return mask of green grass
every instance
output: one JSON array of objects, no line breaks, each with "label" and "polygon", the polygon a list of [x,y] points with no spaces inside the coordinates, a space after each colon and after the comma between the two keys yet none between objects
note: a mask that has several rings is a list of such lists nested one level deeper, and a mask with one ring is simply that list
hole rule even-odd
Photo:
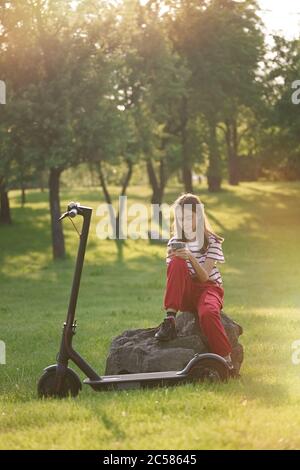
[{"label": "green grass", "polygon": [[[70,224],[66,221],[65,228],[68,256],[67,261],[54,263],[51,259],[50,236],[47,194],[30,191],[25,209],[20,208],[19,193],[11,193],[14,225],[0,228],[0,339],[5,341],[7,349],[7,365],[0,365],[0,448],[5,449],[241,449],[300,449],[300,367],[291,364],[292,342],[300,338],[299,318],[300,298],[299,294],[300,252],[298,245],[300,224],[300,188],[298,184],[270,183],[245,183],[236,188],[226,187],[220,194],[210,194],[203,190],[199,191],[214,229],[225,237],[224,249],[227,262],[222,267],[225,290],[225,311],[244,326],[244,334],[241,339],[246,351],[241,380],[219,385],[200,384],[141,391],[95,393],[86,387],[77,399],[41,401],[36,398],[36,383],[44,367],[55,362],[70,286],[77,240]],[[164,247],[150,245],[145,241],[129,241],[124,251],[124,263],[118,263],[114,242],[97,240],[95,231],[98,216],[94,215],[78,307],[78,333],[74,340],[76,347],[99,371],[104,372],[106,354],[112,338],[125,329],[156,326],[161,320],[165,270]],[[62,192],[62,207],[74,198],[95,208],[101,200],[98,191],[76,190]],[[146,188],[132,187],[129,194],[131,201],[150,200]],[[167,202],[171,201],[180,190],[174,187],[167,195]]]}]

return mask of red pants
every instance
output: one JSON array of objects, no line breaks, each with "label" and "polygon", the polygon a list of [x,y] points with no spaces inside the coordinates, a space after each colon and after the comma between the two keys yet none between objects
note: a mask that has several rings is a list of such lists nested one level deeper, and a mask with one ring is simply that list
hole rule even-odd
[{"label": "red pants", "polygon": [[228,355],[232,350],[231,346],[221,321],[220,312],[223,306],[224,293],[224,289],[212,281],[207,281],[203,283],[193,279],[190,274],[185,260],[175,256],[168,265],[167,274],[167,281],[164,299],[164,306],[166,310],[171,309],[178,311],[188,311],[198,313],[199,319],[203,332],[207,338],[211,351],[212,352],[224,357]]}]

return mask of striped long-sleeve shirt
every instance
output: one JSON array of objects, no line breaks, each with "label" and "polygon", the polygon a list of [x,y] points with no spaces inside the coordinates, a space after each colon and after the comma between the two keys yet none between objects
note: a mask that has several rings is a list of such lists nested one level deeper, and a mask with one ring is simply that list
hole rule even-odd
[{"label": "striped long-sleeve shirt", "polygon": [[[217,262],[221,263],[225,263],[225,260],[222,248],[222,242],[212,235],[209,235],[208,244],[207,250],[203,253],[201,253],[201,250],[197,241],[189,242],[186,243],[186,248],[190,250],[201,266],[205,262],[207,258],[215,260],[215,265],[212,270],[209,276],[209,279],[215,282],[222,287],[223,284],[221,275],[216,265]],[[196,273],[189,260],[186,260],[191,275],[195,275]],[[172,241],[177,241],[176,237],[172,237],[168,242],[167,246],[169,247]],[[171,260],[167,255],[166,261],[167,266]]]}]

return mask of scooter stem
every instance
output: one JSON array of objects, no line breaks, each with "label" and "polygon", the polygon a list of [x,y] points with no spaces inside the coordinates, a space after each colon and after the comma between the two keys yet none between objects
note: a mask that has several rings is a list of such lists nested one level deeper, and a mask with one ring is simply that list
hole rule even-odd
[{"label": "scooter stem", "polygon": [[69,331],[72,327],[75,317],[75,313],[79,291],[82,271],[84,260],[89,230],[92,212],[91,208],[83,206],[77,206],[78,214],[83,217],[82,231],[81,229],[80,240],[77,256],[76,263],[73,280],[71,292],[67,314],[66,325],[66,330]]}]

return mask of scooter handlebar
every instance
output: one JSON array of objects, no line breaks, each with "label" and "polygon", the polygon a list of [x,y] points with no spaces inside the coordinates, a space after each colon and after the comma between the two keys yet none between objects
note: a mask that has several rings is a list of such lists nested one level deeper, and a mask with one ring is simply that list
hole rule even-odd
[{"label": "scooter handlebar", "polygon": [[74,208],[69,211],[68,212],[68,216],[72,218],[76,217],[78,215],[78,211],[77,208]]},{"label": "scooter handlebar", "polygon": [[59,219],[59,221],[60,221],[67,217],[73,218],[77,216],[78,214],[78,209],[79,203],[70,203],[68,207],[68,210],[64,213],[63,213]]}]

